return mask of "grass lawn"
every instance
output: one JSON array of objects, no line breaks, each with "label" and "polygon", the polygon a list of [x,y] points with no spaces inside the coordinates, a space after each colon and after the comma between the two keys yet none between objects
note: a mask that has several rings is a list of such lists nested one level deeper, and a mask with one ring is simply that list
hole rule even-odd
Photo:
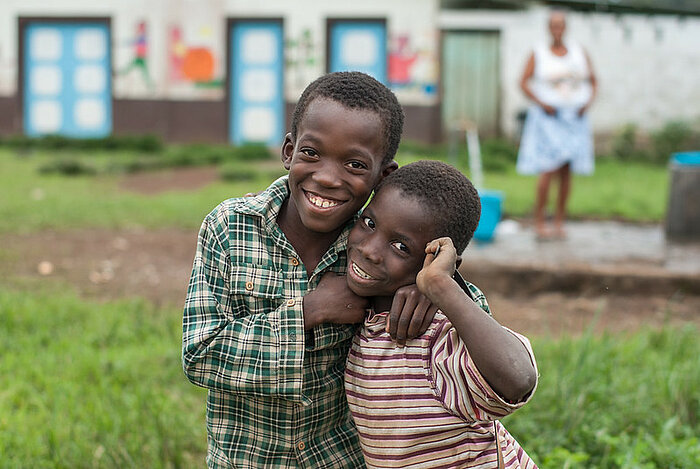
[{"label": "grass lawn", "polygon": [[[0,282],[0,339],[5,351],[0,357],[0,468],[124,467],[173,468],[202,467],[206,449],[204,418],[205,392],[185,380],[180,364],[181,310],[169,308],[159,309],[144,301],[133,300],[99,303],[78,298],[71,290],[19,284],[12,290]],[[700,345],[697,328],[649,330],[631,335],[555,339],[533,338],[541,375],[539,388],[531,403],[505,421],[510,430],[542,468],[606,467],[681,468],[700,467],[700,394]],[[270,168],[261,171],[259,162],[238,163],[246,179],[236,182],[220,181],[195,191],[139,195],[119,189],[120,175],[73,176],[39,174],[37,168],[54,156],[41,149],[21,157],[6,148],[0,148],[0,233],[92,227],[122,228],[136,226],[197,228],[205,214],[223,199],[266,187],[272,178]],[[658,221],[663,218],[667,194],[667,168],[601,159],[593,177],[574,179],[571,209],[574,216],[619,217],[637,221]],[[486,187],[505,192],[505,211],[512,215],[528,215],[532,206],[535,179],[519,176],[509,167],[502,171],[486,173]],[[397,158],[402,165],[418,157],[406,151]]]},{"label": "grass lawn", "polygon": [[[0,393],[0,467],[59,468],[63,467],[148,468],[202,467],[206,449],[204,419],[205,393],[185,380],[180,363],[181,311],[156,308],[137,300],[102,303],[83,301],[68,291],[43,291],[37,294],[0,289],[0,341],[4,347],[0,368],[3,384]],[[669,329],[646,331],[630,336],[608,336],[553,340],[541,337],[533,341],[542,377],[533,401],[504,422],[541,468],[584,467],[608,468],[629,467],[660,468],[700,468],[699,413],[700,405],[700,378],[698,329]]]},{"label": "grass lawn", "polygon": [[[273,178],[269,163],[251,162],[234,163],[233,170],[239,165],[241,174],[248,174],[248,179],[234,182],[218,181],[200,190],[183,192],[172,191],[153,195],[140,195],[119,189],[120,174],[69,176],[57,174],[40,174],[37,169],[48,160],[56,156],[43,150],[32,152],[29,156],[19,157],[11,150],[0,148],[0,232],[30,232],[48,228],[65,229],[88,227],[120,228],[133,226],[197,228],[206,213],[222,200],[265,188]],[[574,178],[570,207],[572,216],[604,218],[618,217],[634,221],[660,221],[664,218],[668,188],[668,173],[667,168],[643,164],[600,159],[594,176]],[[534,198],[535,178],[517,175],[511,166],[500,172],[487,172],[485,178],[486,188],[504,191],[504,210],[508,216],[529,216]],[[405,153],[397,157],[400,165],[419,158],[413,154]],[[119,156],[95,155],[95,159],[114,158]],[[91,153],[83,153],[81,158],[90,158]],[[460,168],[466,171],[466,167],[459,163]]]}]

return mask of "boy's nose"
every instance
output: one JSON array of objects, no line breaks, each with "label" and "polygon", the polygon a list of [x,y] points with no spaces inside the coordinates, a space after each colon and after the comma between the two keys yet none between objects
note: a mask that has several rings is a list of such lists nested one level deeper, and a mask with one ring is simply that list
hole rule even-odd
[{"label": "boy's nose", "polygon": [[380,263],[382,259],[381,252],[379,248],[379,244],[375,237],[369,236],[358,246],[361,254],[370,262],[376,264]]},{"label": "boy's nose", "polygon": [[329,163],[322,163],[316,167],[313,176],[314,181],[325,187],[338,187],[341,183],[341,177],[335,164]]}]

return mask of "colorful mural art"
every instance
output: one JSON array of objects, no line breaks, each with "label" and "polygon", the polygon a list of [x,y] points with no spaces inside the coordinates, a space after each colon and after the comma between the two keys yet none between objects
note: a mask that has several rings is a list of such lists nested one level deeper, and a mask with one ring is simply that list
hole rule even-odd
[{"label": "colorful mural art", "polygon": [[411,35],[404,33],[390,35],[389,43],[388,66],[388,81],[391,88],[397,91],[413,91],[428,95],[435,95],[437,87],[437,59],[432,51],[426,48],[414,47],[412,43]]},{"label": "colorful mural art", "polygon": [[[185,41],[182,27],[178,25],[172,25],[169,31],[169,81],[176,83],[190,82],[197,87],[214,88],[222,87],[224,79],[215,77],[217,63],[215,55],[209,46],[189,44]],[[206,38],[211,36],[210,28],[202,27],[199,32],[199,36]]]},{"label": "colorful mural art", "polygon": [[139,21],[137,24],[135,37],[127,43],[133,48],[133,58],[126,67],[118,71],[117,76],[129,75],[134,69],[138,69],[142,76],[144,83],[151,89],[155,86],[150,76],[148,68],[148,45],[147,26],[145,21]]}]

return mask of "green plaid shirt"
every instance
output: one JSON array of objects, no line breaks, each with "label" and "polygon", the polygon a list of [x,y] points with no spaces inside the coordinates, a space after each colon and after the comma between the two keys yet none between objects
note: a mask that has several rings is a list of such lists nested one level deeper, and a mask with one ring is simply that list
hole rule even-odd
[{"label": "green plaid shirt", "polygon": [[205,219],[201,227],[183,315],[183,368],[190,381],[209,390],[207,399],[208,463],[210,467],[258,468],[267,467],[352,468],[365,467],[360,447],[344,393],[343,376],[347,354],[355,326],[323,324],[305,333],[301,298],[308,291],[314,289],[325,272],[345,273],[347,236],[354,220],[350,221],[336,241],[325,254],[310,277],[296,252],[275,221],[281,207],[288,196],[287,178],[283,176],[257,197],[230,199],[217,206]]}]

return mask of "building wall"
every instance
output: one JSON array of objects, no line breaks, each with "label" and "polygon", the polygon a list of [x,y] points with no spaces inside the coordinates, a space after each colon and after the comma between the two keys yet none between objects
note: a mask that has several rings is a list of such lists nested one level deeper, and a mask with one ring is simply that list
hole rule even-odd
[{"label": "building wall", "polygon": [[[591,117],[595,132],[611,133],[628,123],[635,123],[643,129],[653,129],[670,120],[695,120],[700,118],[700,54],[700,18],[663,15],[584,13],[572,12],[567,15],[567,31],[564,39],[575,40],[584,46],[592,61],[599,83],[598,97],[591,111]],[[503,130],[511,136],[517,132],[516,114],[529,104],[518,86],[526,61],[536,43],[550,40],[547,28],[548,9],[537,7],[529,10],[509,12],[479,11],[441,11],[438,22],[441,30],[460,29],[497,29],[501,31],[501,82],[502,92],[501,119]]]},{"label": "building wall", "polygon": [[[227,141],[227,20],[233,18],[281,18],[284,24],[285,54],[284,91],[288,111],[308,83],[326,71],[326,18],[382,18],[386,20],[390,66],[389,84],[407,111],[406,135],[423,140],[436,140],[439,136],[439,121],[431,117],[438,112],[438,81],[437,32],[434,27],[437,14],[437,1],[429,0],[334,0],[325,2],[274,0],[117,0],[65,0],[50,2],[39,0],[4,0],[0,5],[0,117],[0,133],[18,133],[23,129],[19,115],[22,105],[19,95],[18,17],[105,17],[110,19],[112,42],[114,133],[154,132],[170,140],[202,140]],[[139,39],[146,45],[145,54],[140,58],[136,43]]]}]

